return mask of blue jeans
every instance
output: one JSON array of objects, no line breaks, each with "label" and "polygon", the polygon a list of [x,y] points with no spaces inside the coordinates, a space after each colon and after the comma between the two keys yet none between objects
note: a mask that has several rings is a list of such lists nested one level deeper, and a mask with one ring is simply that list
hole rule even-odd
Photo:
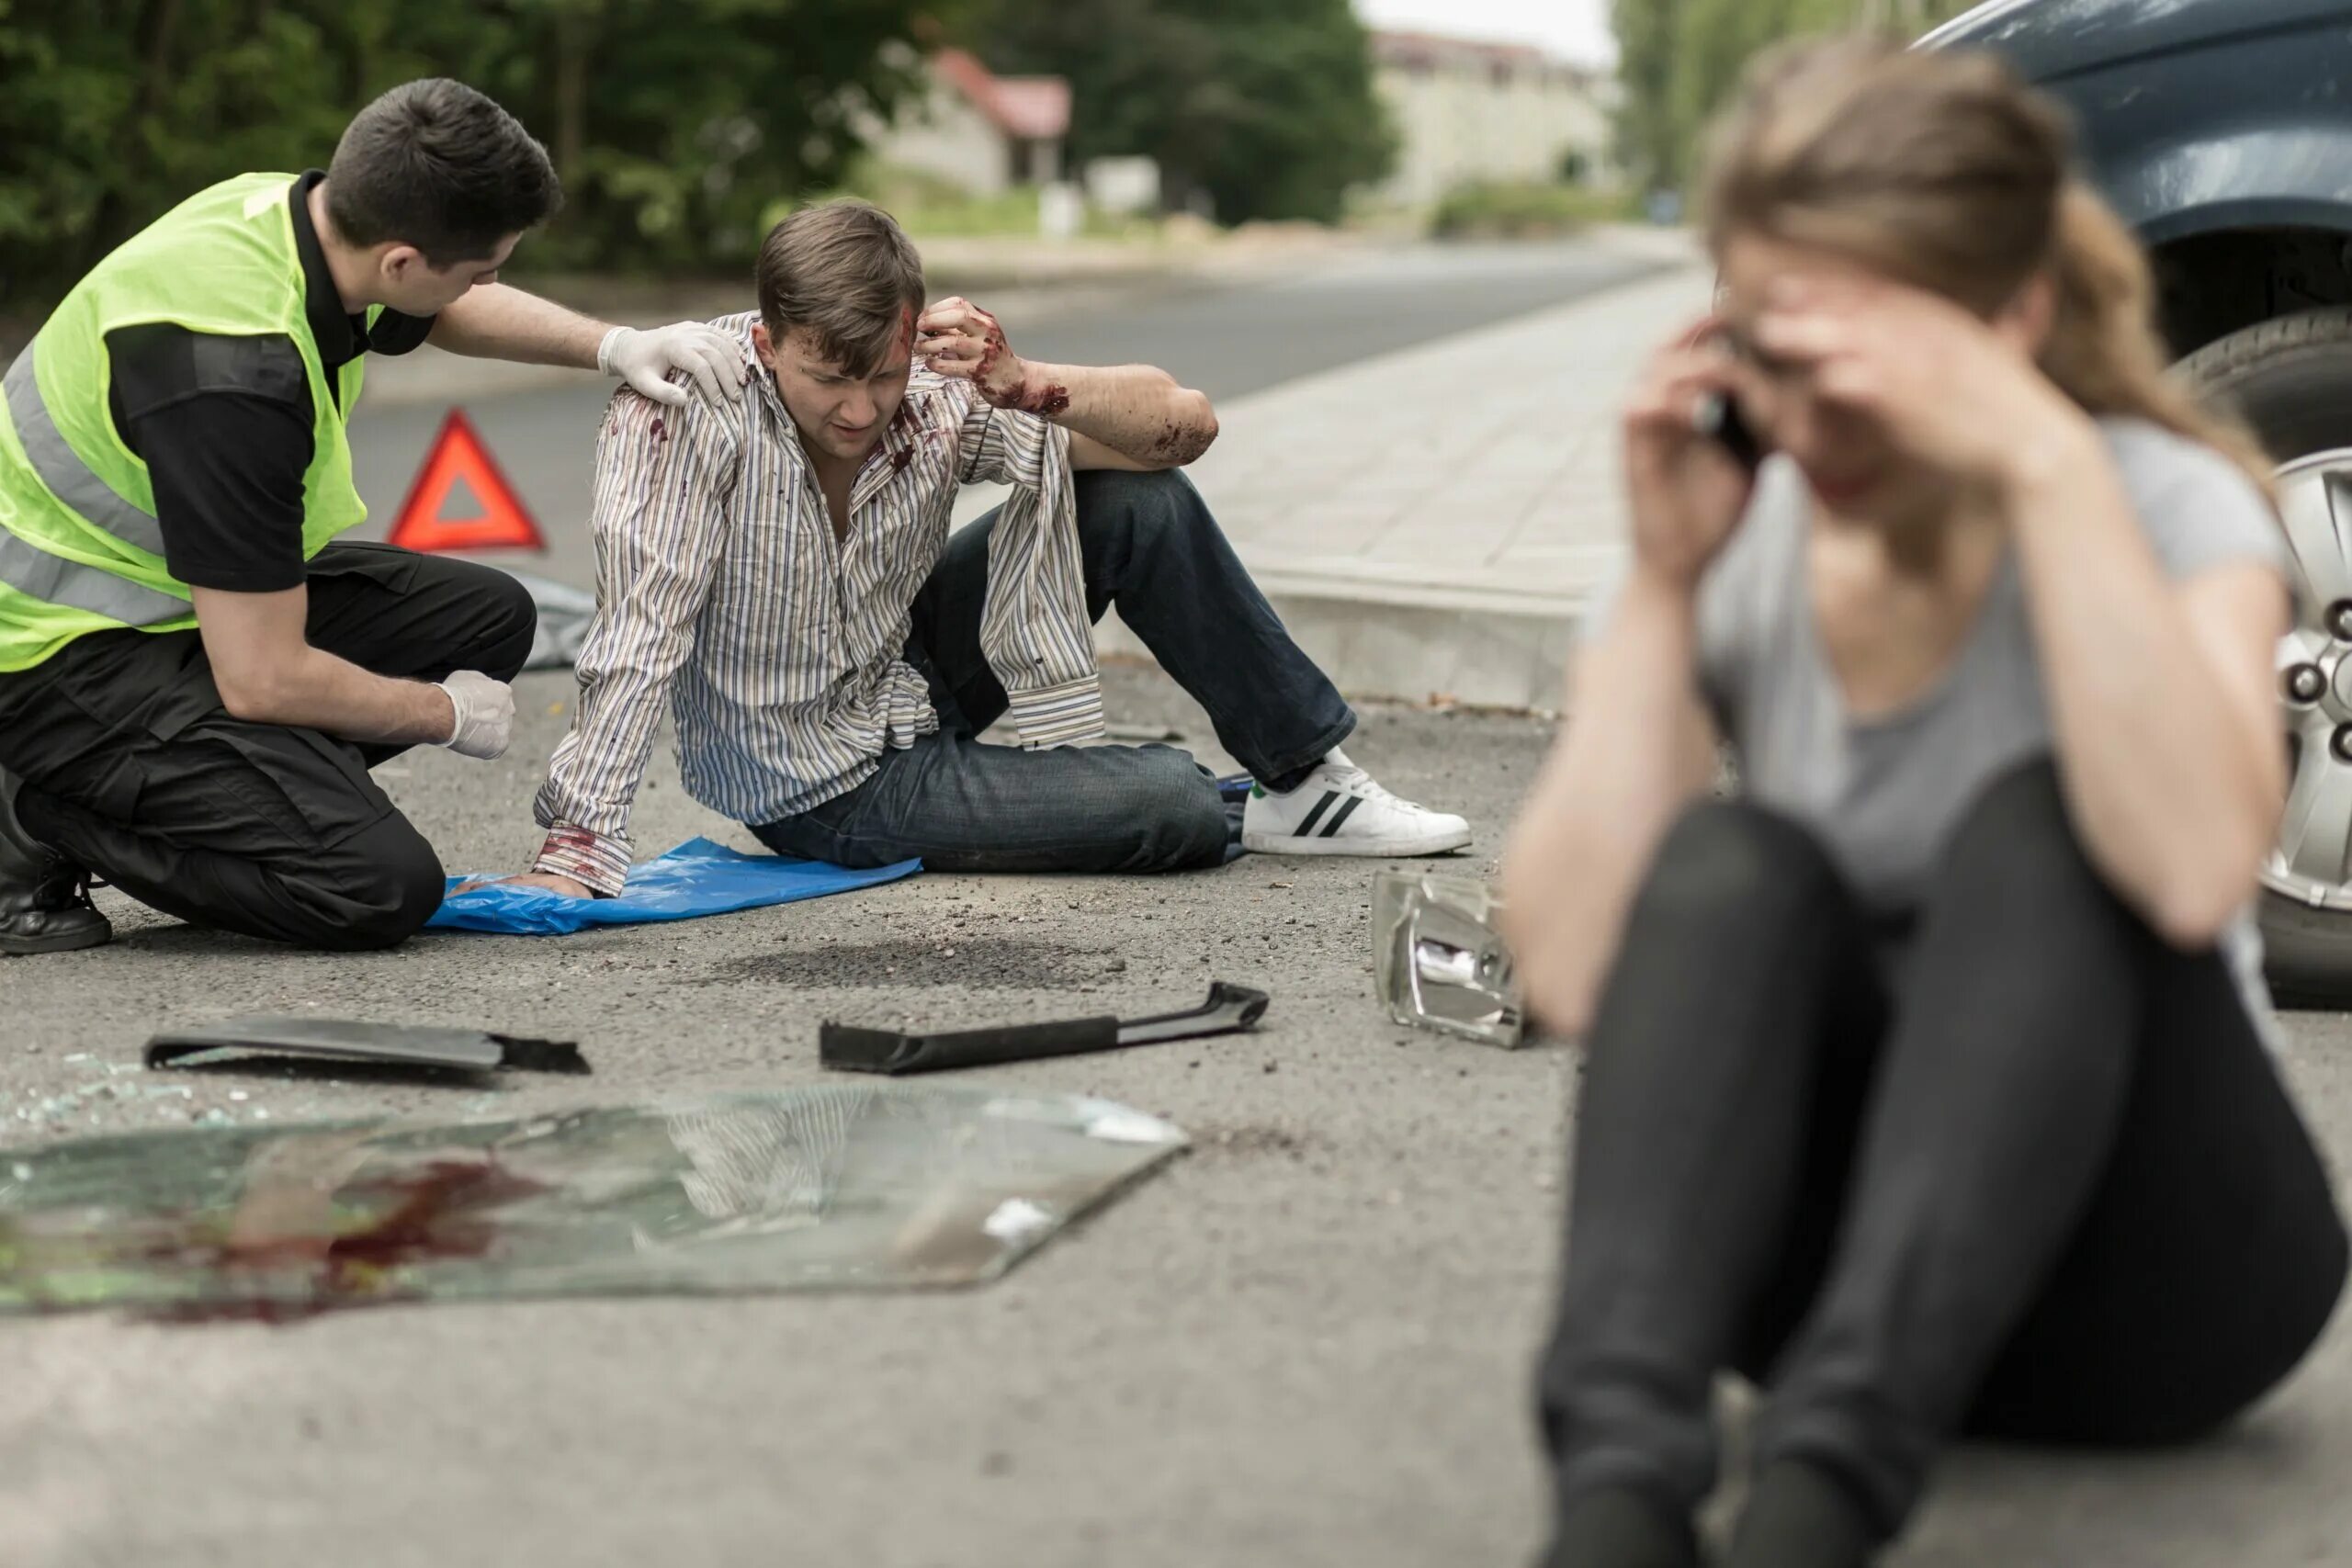
[{"label": "blue jeans", "polygon": [[[800,815],[752,829],[778,852],[861,868],[920,856],[931,868],[948,871],[1159,872],[1223,863],[1238,839],[1238,810],[1222,801],[1213,775],[1185,752],[1163,746],[1063,748],[1037,750],[983,744],[974,738],[1005,712],[1008,699],[978,646],[992,513],[955,535],[913,606],[909,660],[925,673],[942,728],[908,749],[885,751],[876,773],[856,789]],[[1210,716],[1221,745],[1256,777],[1280,788],[1293,784],[1352,731],[1356,717],[1338,692],[1292,640],[1223,536],[1203,498],[1182,473],[1093,470],[1075,475],[1078,524],[1090,615],[1097,621],[1110,605]]]}]

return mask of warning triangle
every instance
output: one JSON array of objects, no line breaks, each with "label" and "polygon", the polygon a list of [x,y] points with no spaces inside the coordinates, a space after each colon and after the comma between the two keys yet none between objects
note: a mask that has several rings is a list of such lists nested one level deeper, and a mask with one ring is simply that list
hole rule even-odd
[{"label": "warning triangle", "polygon": [[488,510],[465,476],[459,473],[452,476],[438,512],[444,521],[477,520],[484,517]]},{"label": "warning triangle", "polygon": [[461,410],[452,410],[435,438],[390,531],[388,543],[413,550],[435,553],[479,549],[520,548],[544,551],[546,545],[539,529]]}]

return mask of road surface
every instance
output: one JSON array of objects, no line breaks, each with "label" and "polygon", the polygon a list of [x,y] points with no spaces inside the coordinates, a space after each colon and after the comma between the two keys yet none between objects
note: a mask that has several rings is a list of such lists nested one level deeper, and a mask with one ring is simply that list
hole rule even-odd
[{"label": "road surface", "polygon": [[[1410,246],[1326,253],[1295,275],[1223,287],[1200,283],[1151,286],[1109,300],[1099,287],[1086,290],[1085,303],[1065,312],[1034,295],[1002,312],[1009,336],[1022,354],[1047,363],[1153,363],[1224,402],[1294,378],[1561,303],[1640,275],[1654,265],[1579,242],[1521,245]],[[593,579],[585,530],[594,434],[612,383],[582,375],[574,386],[492,396],[464,405],[496,460],[549,538],[549,554],[532,569],[583,586]],[[358,537],[380,537],[395,517],[447,410],[441,404],[363,409],[352,426],[355,476],[372,513]],[[1495,366],[1498,378],[1513,373],[1508,362]]]}]

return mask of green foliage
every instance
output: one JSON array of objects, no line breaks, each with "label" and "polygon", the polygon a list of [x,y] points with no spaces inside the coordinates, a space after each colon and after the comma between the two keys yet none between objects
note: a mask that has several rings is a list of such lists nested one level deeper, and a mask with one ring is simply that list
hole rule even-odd
[{"label": "green foliage", "polygon": [[1621,157],[1653,189],[1679,189],[1691,175],[1705,126],[1731,96],[1747,63],[1758,51],[1785,39],[1863,27],[1889,28],[1912,35],[1972,9],[1978,0],[1611,0],[1611,19],[1620,45],[1623,98],[1618,126]]},{"label": "green foliage", "polygon": [[1631,200],[1624,194],[1563,184],[1476,182],[1453,186],[1440,199],[1430,218],[1430,232],[1441,237],[1522,238],[1566,234],[1595,222],[1626,219],[1633,216]]},{"label": "green foliage", "polygon": [[495,96],[550,147],[567,192],[567,209],[525,252],[526,265],[707,270],[746,264],[778,197],[838,183],[858,146],[856,107],[889,112],[920,75],[887,47],[956,13],[963,0],[0,0],[0,305],[51,299],[123,237],[204,184],[243,171],[323,165],[351,113],[385,87],[422,75],[453,75]]},{"label": "green foliage", "polygon": [[1651,186],[1672,186],[1680,184],[1685,136],[1671,116],[1677,72],[1677,48],[1685,0],[1611,0],[1611,19],[1620,51],[1619,70],[1622,102],[1617,127],[1620,162]]},{"label": "green foliage", "polygon": [[1115,155],[1149,155],[1161,164],[1164,197],[1173,207],[1204,195],[1220,222],[1281,218],[1337,221],[1350,186],[1381,178],[1393,164],[1396,139],[1374,88],[1366,32],[1343,0],[981,0],[967,34],[992,67],[1008,73],[1047,73],[1066,76],[1073,87],[1072,161]]}]

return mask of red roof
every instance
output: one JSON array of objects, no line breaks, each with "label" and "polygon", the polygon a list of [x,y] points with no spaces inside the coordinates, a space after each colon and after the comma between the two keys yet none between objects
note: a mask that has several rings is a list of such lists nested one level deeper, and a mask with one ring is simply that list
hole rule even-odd
[{"label": "red roof", "polygon": [[1071,96],[1068,81],[1058,76],[1000,77],[991,73],[976,57],[959,49],[945,49],[932,57],[934,74],[950,85],[1007,136],[1027,140],[1049,140],[1065,136],[1069,126]]},{"label": "red roof", "polygon": [[1382,29],[1370,34],[1375,56],[1401,62],[1438,55],[1470,57],[1500,63],[1540,63],[1547,59],[1543,51],[1531,44],[1487,40],[1443,33]]},{"label": "red roof", "polygon": [[1540,47],[1526,43],[1489,40],[1436,32],[1377,29],[1370,33],[1372,51],[1378,63],[1430,71],[1443,65],[1457,68],[1494,68],[1518,72],[1543,72],[1577,79],[1593,74],[1584,68],[1556,59]]}]

